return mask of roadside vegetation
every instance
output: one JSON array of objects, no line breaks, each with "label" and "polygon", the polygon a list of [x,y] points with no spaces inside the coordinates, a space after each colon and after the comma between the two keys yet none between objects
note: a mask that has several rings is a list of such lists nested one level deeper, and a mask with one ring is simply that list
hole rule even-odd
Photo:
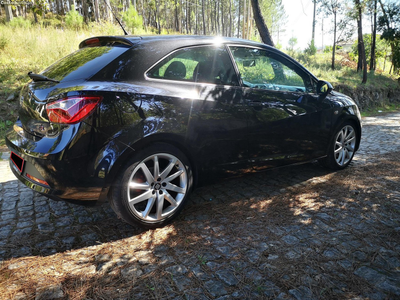
[{"label": "roadside vegetation", "polygon": [[[20,88],[29,81],[28,72],[39,73],[56,61],[78,49],[79,43],[86,38],[98,35],[123,35],[123,31],[116,23],[108,22],[93,22],[85,23],[77,11],[72,10],[63,17],[48,12],[44,17],[36,16],[36,23],[33,14],[27,14],[26,18],[20,17],[14,18],[8,22],[0,18],[0,136],[3,137],[6,130],[11,127],[17,115],[18,103],[17,99]],[[357,54],[354,50],[349,54],[339,50],[336,55],[335,71],[331,69],[330,48],[320,54],[311,43],[305,51],[295,50],[296,41],[294,38],[291,49],[281,49],[293,56],[302,63],[319,78],[329,81],[334,85],[344,84],[352,88],[356,88],[361,85],[362,73],[357,71]],[[373,87],[377,89],[388,88],[398,89],[399,83],[395,76],[388,73],[390,62],[378,56],[376,71],[367,73],[369,78],[365,87]],[[155,28],[142,26],[142,20],[135,10],[129,9],[122,16],[126,21],[127,28],[131,33],[148,35],[160,33]],[[162,34],[181,34],[173,30],[160,29]],[[4,147],[4,139],[0,138],[0,147]],[[385,108],[378,108],[378,110],[385,110]],[[388,108],[393,110],[393,105]],[[248,37],[254,39],[258,37]]]}]

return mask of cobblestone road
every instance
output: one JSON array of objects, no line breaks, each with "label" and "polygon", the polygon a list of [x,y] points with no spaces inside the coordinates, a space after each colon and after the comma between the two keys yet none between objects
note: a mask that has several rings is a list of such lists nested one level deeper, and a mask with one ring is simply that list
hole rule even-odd
[{"label": "cobblestone road", "polygon": [[[13,272],[23,271],[26,264],[21,258],[59,256],[65,257],[75,255],[80,261],[67,260],[55,271],[55,277],[67,274],[112,277],[117,272],[121,278],[138,282],[131,290],[130,298],[149,299],[141,284],[150,285],[148,274],[166,274],[160,287],[152,287],[149,292],[159,292],[155,298],[176,299],[248,299],[270,298],[277,299],[400,299],[400,191],[387,191],[381,195],[388,200],[388,207],[381,207],[372,201],[357,202],[358,191],[352,191],[355,199],[333,199],[327,194],[321,193],[313,199],[319,208],[291,211],[290,218],[286,219],[288,213],[274,212],[274,203],[267,202],[272,208],[261,208],[256,200],[275,199],[291,199],[298,188],[317,184],[321,190],[332,174],[312,164],[282,169],[225,181],[196,190],[189,205],[175,223],[165,228],[145,231],[128,226],[118,220],[108,204],[98,207],[85,207],[63,202],[55,202],[30,190],[17,181],[8,168],[8,162],[2,159],[0,166],[0,265]],[[400,112],[364,119],[363,136],[361,148],[350,168],[361,168],[380,159],[382,155],[400,150]],[[18,291],[13,295],[19,299],[29,298],[48,299],[68,297],[62,282],[51,285],[45,282],[35,282],[35,295],[21,291],[16,283],[9,287]],[[355,276],[354,287],[349,283],[348,276]],[[389,239],[382,240],[382,225],[386,235]],[[238,222],[232,221],[232,214],[238,214]],[[110,298],[118,298],[117,294],[111,294]],[[293,266],[280,265],[282,261]],[[284,202],[291,208],[292,203]]]}]

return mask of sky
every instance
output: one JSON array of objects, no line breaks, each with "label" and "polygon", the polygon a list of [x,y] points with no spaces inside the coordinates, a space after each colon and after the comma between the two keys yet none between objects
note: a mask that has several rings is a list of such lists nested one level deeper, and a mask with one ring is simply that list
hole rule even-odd
[{"label": "sky", "polygon": [[[279,43],[286,49],[288,45],[288,40],[292,37],[297,38],[297,43],[295,46],[295,48],[305,49],[311,41],[312,33],[313,7],[313,0],[282,0],[287,16],[286,31],[283,36],[280,37]],[[321,21],[316,25],[315,38],[315,43],[318,49],[322,46]],[[328,45],[328,40],[326,34],[324,36],[324,46]],[[328,24],[324,24],[328,29]]]},{"label": "sky", "polygon": [[[297,39],[296,49],[306,49],[311,40],[312,34],[313,4],[313,0],[282,0],[287,16],[286,31],[280,38],[279,42],[284,48],[288,48],[288,42],[291,37],[296,37]],[[317,14],[316,18],[317,20],[315,32],[315,46],[319,49],[329,45],[333,45],[333,34],[331,33],[332,23],[332,18],[325,18],[323,26],[324,26],[324,34],[322,34],[322,24],[321,17]],[[370,19],[364,13],[363,20],[363,34],[367,33],[371,33],[371,26]],[[383,0],[384,3],[400,1],[398,0]],[[276,37],[274,36],[274,42],[276,42]],[[350,0],[348,4],[352,4]],[[356,39],[356,35],[352,38]]]}]

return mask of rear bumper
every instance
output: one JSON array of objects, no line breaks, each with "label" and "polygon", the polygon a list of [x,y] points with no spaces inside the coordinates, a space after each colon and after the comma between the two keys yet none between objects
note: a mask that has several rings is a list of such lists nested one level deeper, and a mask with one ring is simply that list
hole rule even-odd
[{"label": "rear bumper", "polygon": [[17,156],[23,160],[23,167],[16,165],[10,158],[10,168],[17,178],[28,187],[53,199],[58,200],[68,200],[89,201],[101,199],[104,200],[108,189],[104,188],[104,179],[96,177],[90,174],[93,157],[91,149],[92,145],[84,142],[86,140],[90,141],[90,138],[84,136],[80,128],[73,127],[52,138],[45,138],[35,141],[26,137],[13,129],[7,132],[6,137],[6,143],[9,149]]}]

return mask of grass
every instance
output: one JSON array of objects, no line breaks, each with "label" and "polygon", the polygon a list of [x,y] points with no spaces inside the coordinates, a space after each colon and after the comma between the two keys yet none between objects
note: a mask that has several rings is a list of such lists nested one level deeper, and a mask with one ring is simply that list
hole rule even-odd
[{"label": "grass", "polygon": [[[397,77],[382,70],[384,64],[383,61],[379,61],[377,70],[374,72],[368,72],[368,79],[365,85],[361,84],[362,80],[362,72],[356,72],[357,63],[351,60],[347,53],[337,53],[335,61],[335,70],[331,70],[331,53],[320,53],[316,55],[308,57],[303,54],[298,53],[294,57],[306,66],[309,71],[319,78],[331,82],[333,85],[338,84],[344,84],[352,88],[356,88],[361,86],[365,87],[382,88],[398,88]],[[389,64],[387,62],[387,69]]]},{"label": "grass", "polygon": [[379,106],[371,108],[368,108],[361,112],[362,117],[366,117],[373,116],[383,113],[386,113],[398,111],[400,110],[400,103],[391,103],[384,106]]},{"label": "grass", "polygon": [[61,58],[78,49],[79,43],[86,38],[98,35],[121,35],[121,30],[117,27],[110,24],[104,24],[102,25],[90,26],[86,29],[78,30],[37,27],[23,28],[13,28],[9,26],[0,25],[0,35],[2,39],[0,50],[0,84],[9,90],[14,90],[30,80],[26,74],[30,71],[38,73]]},{"label": "grass", "polygon": [[5,101],[13,93],[16,99],[20,88],[31,79],[26,75],[30,71],[35,73],[39,73],[52,64],[63,57],[77,50],[80,42],[88,37],[102,35],[122,35],[121,28],[109,23],[102,24],[93,24],[83,29],[78,30],[74,29],[37,26],[22,27],[8,26],[0,23],[0,138],[0,148],[4,148],[4,136],[6,131],[13,123],[17,116],[17,110],[18,104],[16,100],[12,101]]},{"label": "grass", "polygon": [[[122,29],[116,25],[109,23],[96,24],[92,23],[79,29],[66,28],[62,20],[54,18],[47,20],[41,20],[40,25],[33,25],[28,22],[15,22],[9,26],[0,22],[0,149],[5,146],[3,137],[6,131],[13,123],[17,116],[18,103],[16,98],[21,87],[30,80],[26,73],[30,71],[39,73],[58,60],[78,49],[79,42],[89,37],[100,35],[122,35]],[[334,85],[344,83],[350,87],[355,88],[361,85],[361,74],[356,72],[354,68],[355,62],[351,61],[348,56],[338,53],[336,58],[336,70],[331,71],[331,53],[318,54],[314,56],[307,56],[297,52],[294,56],[319,78],[329,81]],[[368,82],[365,86],[371,88],[400,88],[396,78],[380,71],[368,75]],[[134,34],[153,34],[151,30],[143,30],[136,30]],[[15,100],[5,101],[10,95],[14,95]],[[399,108],[390,106],[389,110]],[[380,107],[377,111],[387,109]],[[384,63],[380,62],[381,68]]]}]

